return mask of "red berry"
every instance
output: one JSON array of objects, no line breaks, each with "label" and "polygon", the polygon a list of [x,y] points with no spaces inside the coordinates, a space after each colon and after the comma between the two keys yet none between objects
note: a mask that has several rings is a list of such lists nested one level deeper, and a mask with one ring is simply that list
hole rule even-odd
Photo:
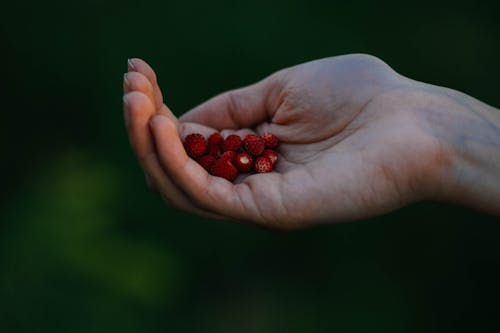
[{"label": "red berry", "polygon": [[273,169],[276,164],[278,160],[278,155],[276,152],[276,151],[270,149],[266,149],[261,156],[265,156],[266,157],[271,161]]},{"label": "red berry", "polygon": [[213,132],[209,137],[207,141],[208,141],[208,149],[207,154],[216,157],[214,158],[218,158],[221,152],[222,148],[222,144],[224,140],[220,133],[218,132]]},{"label": "red berry", "polygon": [[254,166],[255,171],[258,173],[267,173],[272,171],[272,164],[268,157],[263,156],[259,156],[255,161]]},{"label": "red berry", "polygon": [[212,156],[216,158],[218,158],[221,152],[221,148],[222,149],[220,145],[213,144],[209,142],[208,147],[207,154]]},{"label": "red berry", "polygon": [[235,164],[237,168],[240,172],[245,173],[251,171],[251,170],[253,166],[253,160],[250,154],[246,153],[247,152],[244,152],[237,154],[235,158]]},{"label": "red berry", "polygon": [[211,134],[208,139],[208,142],[213,145],[220,145],[222,144],[224,140],[222,136],[219,132],[215,132]]},{"label": "red berry", "polygon": [[262,154],[265,148],[265,143],[263,139],[257,136],[253,137],[251,137],[245,140],[245,142],[244,147],[246,151],[255,156],[258,156]]},{"label": "red berry", "polygon": [[205,170],[209,171],[212,166],[216,160],[216,158],[210,155],[205,155],[203,156],[196,159],[196,160]]},{"label": "red berry", "polygon": [[238,135],[232,134],[233,135],[229,135],[224,141],[222,145],[224,151],[236,151],[240,148],[242,144],[242,140],[241,139]]},{"label": "red berry", "polygon": [[193,158],[195,158],[201,156],[206,152],[207,148],[207,142],[203,136],[204,135],[202,135],[198,133],[194,133],[186,136],[184,140],[184,145],[187,155]]},{"label": "red berry", "polygon": [[238,171],[236,167],[229,160],[221,158],[215,161],[210,170],[210,172],[212,175],[221,177],[226,179],[230,181],[232,181],[237,177],[238,173]]},{"label": "red berry", "polygon": [[232,162],[234,161],[236,156],[236,152],[232,151],[225,151],[221,156],[220,158],[222,159],[226,159]]},{"label": "red berry", "polygon": [[252,140],[258,138],[258,135],[252,134],[248,134],[248,136],[247,134],[243,140],[244,145],[247,141]]},{"label": "red berry", "polygon": [[279,144],[279,140],[274,134],[270,133],[264,133],[261,137],[265,142],[266,149],[267,148],[273,149],[276,148]]}]

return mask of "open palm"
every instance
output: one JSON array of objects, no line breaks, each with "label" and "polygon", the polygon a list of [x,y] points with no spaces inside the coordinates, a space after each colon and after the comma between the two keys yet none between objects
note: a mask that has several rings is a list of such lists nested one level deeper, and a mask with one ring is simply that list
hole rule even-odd
[{"label": "open palm", "polygon": [[[400,76],[377,58],[365,55],[349,55],[319,60],[282,70],[253,85],[216,96],[177,119],[164,103],[153,70],[143,61],[134,58],[130,63],[125,82],[125,115],[131,143],[152,186],[160,192],[166,201],[177,208],[208,216],[250,222],[269,227],[286,229],[303,227],[319,223],[353,220],[383,213],[430,195],[431,172],[440,162],[440,147],[425,131],[425,122],[419,113],[432,98],[427,85]],[[216,130],[222,131],[223,135],[272,132],[283,142],[278,151],[280,159],[275,172],[241,177],[234,183],[210,175],[184,152],[181,139],[191,132],[199,132],[207,136]]]}]

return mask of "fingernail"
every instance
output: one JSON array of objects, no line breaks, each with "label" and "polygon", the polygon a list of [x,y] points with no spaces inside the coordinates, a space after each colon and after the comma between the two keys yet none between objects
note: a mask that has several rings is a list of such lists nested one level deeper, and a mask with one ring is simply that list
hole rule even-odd
[{"label": "fingernail", "polygon": [[123,78],[124,82],[124,85],[127,86],[129,85],[129,81],[127,75],[127,73],[125,73]]},{"label": "fingernail", "polygon": [[136,70],[134,65],[132,61],[132,59],[128,59],[127,64],[128,62],[128,70],[130,71],[134,71]]}]

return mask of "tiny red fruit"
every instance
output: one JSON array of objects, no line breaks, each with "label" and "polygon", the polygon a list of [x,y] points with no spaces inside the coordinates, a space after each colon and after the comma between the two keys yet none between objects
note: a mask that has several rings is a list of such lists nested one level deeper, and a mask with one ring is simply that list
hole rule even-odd
[{"label": "tiny red fruit", "polygon": [[236,151],[240,148],[242,144],[242,140],[241,139],[238,135],[232,134],[225,139],[222,145],[223,149],[223,151]]},{"label": "tiny red fruit", "polygon": [[247,134],[243,140],[244,145],[247,141],[256,139],[257,137],[258,139],[258,135],[252,134],[248,134],[248,136]]},{"label": "tiny red fruit", "polygon": [[272,171],[272,163],[269,159],[268,157],[263,156],[259,156],[255,161],[254,166],[254,170],[258,173],[267,173]]},{"label": "tiny red fruit", "polygon": [[265,143],[263,139],[257,136],[248,138],[248,135],[245,140],[244,147],[246,151],[255,156],[258,156],[262,154],[265,148]]},{"label": "tiny red fruit", "polygon": [[196,159],[196,160],[205,170],[209,171],[216,160],[216,158],[210,155],[205,155]]},{"label": "tiny red fruit", "polygon": [[247,152],[244,152],[237,154],[235,158],[235,164],[237,168],[240,172],[245,173],[251,171],[251,170],[253,166],[253,160],[250,154],[246,153]]},{"label": "tiny red fruit", "polygon": [[208,154],[216,158],[218,158],[221,152],[222,148],[222,144],[224,140],[222,136],[219,132],[214,132],[209,136],[208,141]]},{"label": "tiny red fruit", "polygon": [[211,134],[208,139],[208,142],[213,145],[220,145],[222,144],[224,140],[222,136],[219,132],[215,132]]},{"label": "tiny red fruit", "polygon": [[207,152],[207,154],[213,156],[213,157],[218,158],[221,152],[221,148],[222,149],[220,145],[213,144],[209,142]]},{"label": "tiny red fruit", "polygon": [[265,133],[261,136],[265,143],[266,148],[274,149],[275,148],[279,145],[279,140],[274,134],[270,133]]},{"label": "tiny red fruit", "polygon": [[278,155],[276,152],[276,151],[270,149],[266,149],[261,156],[265,156],[266,157],[271,161],[273,167],[273,169],[276,164],[278,160]]},{"label": "tiny red fruit", "polygon": [[238,173],[238,171],[236,167],[229,160],[221,158],[215,161],[210,170],[210,173],[215,176],[222,177],[228,180],[228,181],[232,181],[237,177]]},{"label": "tiny red fruit", "polygon": [[207,149],[207,142],[203,136],[204,135],[202,135],[198,133],[194,133],[186,136],[184,140],[184,145],[187,155],[193,158],[195,158],[204,155]]},{"label": "tiny red fruit", "polygon": [[231,134],[224,139],[219,132],[214,132],[206,139],[201,133],[193,133],[186,136],[183,143],[187,154],[194,159],[206,170],[212,175],[224,178],[232,182],[235,180],[239,173],[264,173],[271,172],[274,168],[278,161],[278,155],[274,148],[278,147],[279,141],[277,137],[270,133],[265,133],[261,136],[254,134],[248,134],[243,139],[235,134]]},{"label": "tiny red fruit", "polygon": [[222,159],[226,159],[232,162],[233,162],[236,156],[236,152],[234,151],[228,150],[230,151],[225,151],[221,156],[220,158]]}]

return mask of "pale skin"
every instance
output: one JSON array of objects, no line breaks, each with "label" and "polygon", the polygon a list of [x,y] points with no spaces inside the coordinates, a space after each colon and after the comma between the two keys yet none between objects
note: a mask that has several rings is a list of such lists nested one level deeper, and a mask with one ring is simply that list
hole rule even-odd
[{"label": "pale skin", "polygon": [[[377,57],[357,54],[321,59],[279,71],[252,85],[220,94],[177,118],[164,102],[154,70],[141,59],[130,59],[124,82],[124,112],[130,142],[152,188],[159,192],[169,205],[198,215],[244,222],[275,229],[296,229],[320,224],[350,221],[380,215],[417,201],[432,200],[463,204],[500,217],[500,111],[457,91],[412,80],[397,73]],[[185,153],[181,140],[188,134],[197,132],[207,136],[215,131],[222,131],[222,135],[272,132],[281,140],[278,165],[272,173],[241,176],[233,183],[209,174]]]}]

